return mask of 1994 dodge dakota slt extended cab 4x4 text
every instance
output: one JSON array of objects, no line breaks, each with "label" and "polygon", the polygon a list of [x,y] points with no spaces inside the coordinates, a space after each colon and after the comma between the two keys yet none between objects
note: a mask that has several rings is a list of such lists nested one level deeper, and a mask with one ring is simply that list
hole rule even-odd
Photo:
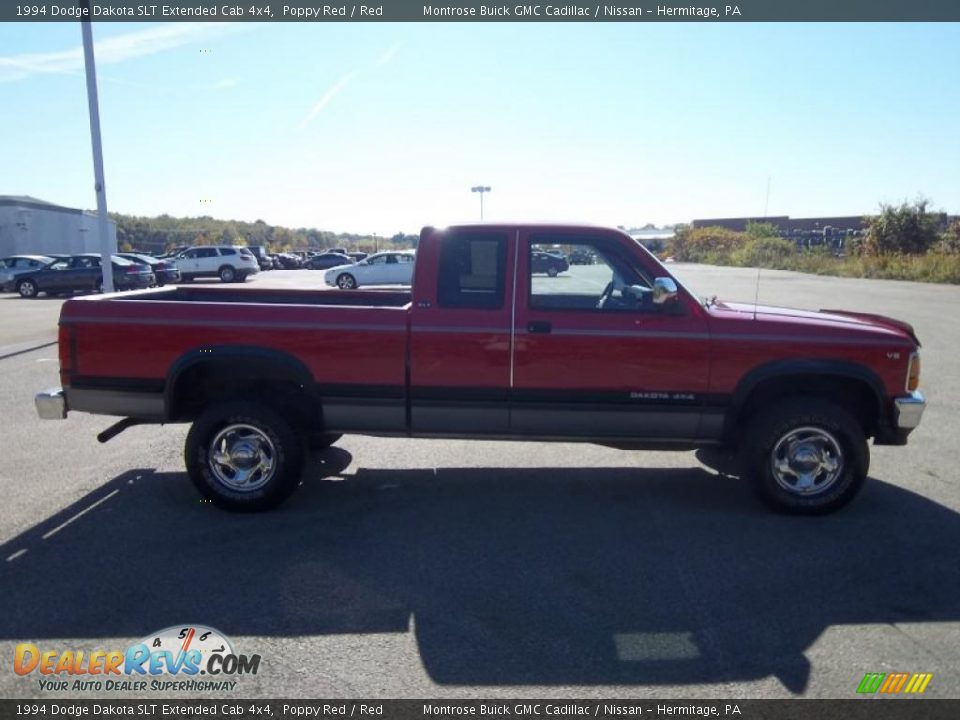
[{"label": "1994 dodge dakota slt extended cab 4x4 text", "polygon": [[[641,245],[620,231],[581,226],[475,225],[422,230],[411,290],[293,290],[181,287],[71,299],[63,305],[59,329],[60,387],[36,396],[41,417],[62,418],[71,410],[125,417],[101,435],[102,441],[134,423],[193,422],[185,447],[186,469],[200,491],[218,505],[231,510],[264,509],[284,500],[298,485],[307,448],[333,443],[343,433],[398,436],[593,442],[628,449],[720,446],[736,451],[743,474],[767,503],[780,510],[813,513],[838,509],[856,494],[868,474],[868,443],[902,445],[920,421],[926,403],[919,391],[919,344],[909,324],[883,317],[835,310],[815,312],[700,300],[688,291]],[[530,258],[546,250],[591,255],[594,263],[572,265],[554,276],[537,273]]]}]

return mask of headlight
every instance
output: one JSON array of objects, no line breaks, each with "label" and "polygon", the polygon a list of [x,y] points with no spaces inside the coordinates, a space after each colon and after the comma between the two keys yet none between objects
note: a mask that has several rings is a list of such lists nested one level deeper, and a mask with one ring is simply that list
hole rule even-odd
[{"label": "headlight", "polygon": [[911,354],[908,366],[906,389],[907,392],[912,392],[918,389],[920,381],[921,361],[919,353],[915,352]]}]

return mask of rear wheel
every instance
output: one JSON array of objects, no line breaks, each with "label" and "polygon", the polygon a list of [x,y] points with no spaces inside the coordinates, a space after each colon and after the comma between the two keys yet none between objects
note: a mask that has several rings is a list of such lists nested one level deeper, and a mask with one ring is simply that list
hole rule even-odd
[{"label": "rear wheel", "polygon": [[258,511],[272,508],[284,501],[297,487],[303,469],[305,441],[299,430],[271,407],[249,402],[232,402],[211,407],[193,423],[185,444],[185,460],[189,476],[198,490],[220,508],[232,511]]},{"label": "rear wheel", "polygon": [[16,289],[21,298],[31,299],[37,297],[39,292],[38,287],[35,281],[29,279],[19,280],[16,286]]},{"label": "rear wheel", "polygon": [[742,449],[743,466],[755,493],[768,505],[779,511],[802,514],[823,514],[837,510],[851,501],[863,486],[869,467],[869,453],[865,432],[854,416],[844,409],[825,399],[787,399],[780,405],[760,414],[750,423]]},{"label": "rear wheel", "polygon": [[549,277],[555,277],[558,275],[558,271],[555,267],[552,267],[548,268],[547,273]]},{"label": "rear wheel", "polygon": [[354,276],[348,273],[344,273],[339,275],[336,282],[338,287],[341,289],[354,289],[358,286]]},{"label": "rear wheel", "polygon": [[220,280],[225,283],[230,283],[236,281],[237,277],[237,274],[233,267],[229,266],[224,266],[220,268],[219,273]]}]

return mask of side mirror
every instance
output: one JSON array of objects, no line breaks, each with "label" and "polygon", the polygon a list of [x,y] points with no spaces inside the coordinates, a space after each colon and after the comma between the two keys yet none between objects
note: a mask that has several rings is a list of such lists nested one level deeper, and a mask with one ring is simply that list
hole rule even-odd
[{"label": "side mirror", "polygon": [[659,277],[654,280],[653,295],[653,302],[660,305],[673,303],[677,301],[678,289],[676,283],[672,278],[664,277]]}]

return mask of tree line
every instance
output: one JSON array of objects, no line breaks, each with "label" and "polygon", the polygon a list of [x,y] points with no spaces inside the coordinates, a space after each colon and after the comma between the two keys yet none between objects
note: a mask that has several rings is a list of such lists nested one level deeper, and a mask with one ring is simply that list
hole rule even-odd
[{"label": "tree line", "polygon": [[369,234],[339,233],[311,228],[290,228],[269,224],[260,219],[253,222],[216,219],[208,216],[179,218],[164,214],[157,217],[148,217],[111,213],[110,217],[116,222],[118,247],[123,251],[140,250],[153,253],[167,252],[177,247],[196,245],[263,245],[272,253],[300,250],[322,250],[335,247],[344,247],[351,251],[372,252],[377,250],[415,248],[419,236],[399,232],[390,237],[384,238]]}]

